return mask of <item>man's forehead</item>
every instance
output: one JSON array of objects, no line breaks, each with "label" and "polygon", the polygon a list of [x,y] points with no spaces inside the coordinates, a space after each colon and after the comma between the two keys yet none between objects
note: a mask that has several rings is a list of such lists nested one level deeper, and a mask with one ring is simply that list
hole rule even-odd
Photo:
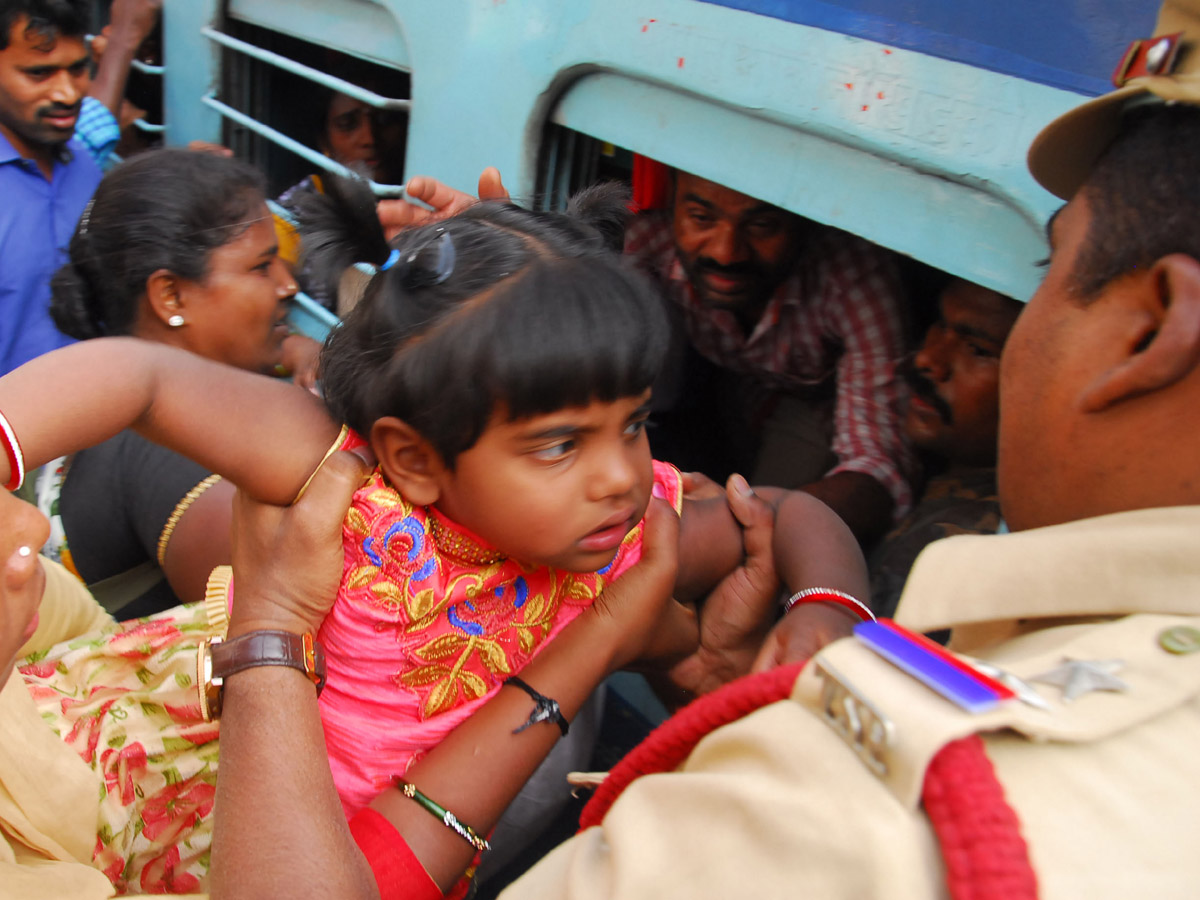
[{"label": "man's forehead", "polygon": [[735,207],[744,212],[775,212],[785,215],[792,214],[772,204],[726,186],[679,170],[676,174],[676,196],[681,200],[693,200],[707,205],[725,207]]},{"label": "man's forehead", "polygon": [[953,282],[943,291],[939,299],[943,318],[963,327],[972,333],[1003,341],[1023,306],[1020,302],[981,285],[961,279]]},{"label": "man's forehead", "polygon": [[49,56],[59,50],[64,55],[84,56],[90,54],[84,34],[70,35],[63,34],[57,27],[47,24],[31,23],[28,17],[22,17],[11,26],[8,45],[0,54]]}]

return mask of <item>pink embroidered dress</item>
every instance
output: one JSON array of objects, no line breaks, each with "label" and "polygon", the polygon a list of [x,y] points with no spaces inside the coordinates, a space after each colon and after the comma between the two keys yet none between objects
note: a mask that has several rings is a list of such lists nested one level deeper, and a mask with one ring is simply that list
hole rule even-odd
[{"label": "pink embroidered dress", "polygon": [[[344,570],[339,596],[318,634],[327,655],[328,681],[319,701],[331,767],[346,814],[352,816],[497,691],[506,677],[519,672],[545,644],[594,601],[604,586],[640,559],[643,528],[641,521],[626,537],[612,562],[597,573],[577,573],[530,565],[504,557],[434,509],[411,506],[376,471],[357,492],[343,526]],[[655,481],[678,512],[683,502],[679,472],[666,464],[654,462]]]}]

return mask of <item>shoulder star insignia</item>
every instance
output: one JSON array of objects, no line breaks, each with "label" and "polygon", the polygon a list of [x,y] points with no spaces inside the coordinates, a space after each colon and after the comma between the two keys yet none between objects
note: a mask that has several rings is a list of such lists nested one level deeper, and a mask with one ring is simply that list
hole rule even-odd
[{"label": "shoulder star insignia", "polygon": [[1128,690],[1129,685],[1114,675],[1124,666],[1123,660],[1065,660],[1061,665],[1047,672],[1033,677],[1033,681],[1054,685],[1062,688],[1062,701],[1068,703],[1085,694],[1098,690],[1121,692]]}]

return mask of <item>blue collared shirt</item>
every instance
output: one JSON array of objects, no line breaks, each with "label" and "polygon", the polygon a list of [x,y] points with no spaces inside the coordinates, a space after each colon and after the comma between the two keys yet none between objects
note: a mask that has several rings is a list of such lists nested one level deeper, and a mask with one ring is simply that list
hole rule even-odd
[{"label": "blue collared shirt", "polygon": [[67,259],[67,246],[82,212],[98,183],[102,173],[80,143],[70,140],[60,160],[54,163],[51,180],[47,180],[32,160],[23,159],[0,132],[0,374],[6,373],[32,358],[72,342],[56,328],[49,316],[50,277]]}]

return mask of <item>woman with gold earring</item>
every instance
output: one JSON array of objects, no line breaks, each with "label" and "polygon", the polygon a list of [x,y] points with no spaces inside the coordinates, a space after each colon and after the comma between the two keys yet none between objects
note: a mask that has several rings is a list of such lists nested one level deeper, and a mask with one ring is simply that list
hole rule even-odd
[{"label": "woman with gold earring", "polygon": [[[296,371],[297,381],[309,385],[315,380],[316,342],[290,334],[285,318],[297,284],[281,257],[260,174],[243,162],[210,154],[171,149],[142,154],[116,167],[102,182],[70,242],[70,261],[53,277],[51,313],[62,332],[78,339],[124,334],[181,348],[229,365],[266,374]],[[68,463],[58,503],[70,563],[107,609],[125,619],[203,598],[206,579],[213,566],[229,562],[229,518],[233,488],[194,463],[127,431],[73,456]]]}]

